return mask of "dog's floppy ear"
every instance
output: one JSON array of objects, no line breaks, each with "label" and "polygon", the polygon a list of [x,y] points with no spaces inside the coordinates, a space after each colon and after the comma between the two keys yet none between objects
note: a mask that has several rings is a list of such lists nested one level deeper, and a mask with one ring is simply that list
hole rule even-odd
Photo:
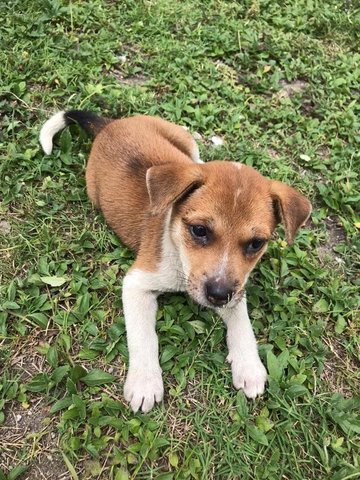
[{"label": "dog's floppy ear", "polygon": [[189,193],[203,184],[201,168],[195,164],[176,164],[172,163],[153,166],[148,169],[146,173],[146,184],[150,200],[151,212],[154,214],[164,213],[169,205],[179,200]]},{"label": "dog's floppy ear", "polygon": [[285,228],[287,242],[291,244],[293,241],[297,231],[304,224],[311,214],[312,208],[311,203],[301,194],[291,187],[279,181],[271,181],[271,192],[274,203],[275,211],[277,217],[277,221],[283,223]]}]

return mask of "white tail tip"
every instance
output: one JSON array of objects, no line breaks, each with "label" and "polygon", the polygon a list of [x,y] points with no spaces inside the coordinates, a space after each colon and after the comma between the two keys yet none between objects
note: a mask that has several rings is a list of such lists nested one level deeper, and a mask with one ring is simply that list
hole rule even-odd
[{"label": "white tail tip", "polygon": [[51,154],[53,146],[53,138],[55,134],[61,130],[66,127],[66,122],[65,111],[60,111],[54,115],[48,120],[44,124],[40,132],[39,139],[41,145],[44,151],[47,155]]}]

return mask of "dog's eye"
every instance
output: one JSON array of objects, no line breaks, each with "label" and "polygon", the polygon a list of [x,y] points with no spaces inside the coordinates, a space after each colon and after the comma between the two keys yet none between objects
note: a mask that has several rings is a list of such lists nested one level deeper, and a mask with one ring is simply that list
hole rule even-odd
[{"label": "dog's eye", "polygon": [[190,225],[189,230],[190,228],[190,232],[192,235],[193,236],[197,238],[201,238],[206,237],[208,232],[206,227],[202,225]]},{"label": "dog's eye", "polygon": [[250,254],[258,252],[265,244],[266,242],[266,240],[259,238],[253,238],[246,246],[246,253]]},{"label": "dog's eye", "polygon": [[202,225],[189,225],[189,230],[193,238],[196,242],[197,243],[201,245],[205,245],[208,243],[209,239],[208,234],[209,236],[209,233],[208,228]]}]

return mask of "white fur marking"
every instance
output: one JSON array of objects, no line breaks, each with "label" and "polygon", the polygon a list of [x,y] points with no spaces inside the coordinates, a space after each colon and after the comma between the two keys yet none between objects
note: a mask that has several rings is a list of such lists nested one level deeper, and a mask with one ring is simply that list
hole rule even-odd
[{"label": "white fur marking", "polygon": [[242,189],[238,188],[235,193],[234,198],[234,205],[233,203],[234,210],[236,208],[240,194],[241,194],[241,190]]},{"label": "white fur marking", "polygon": [[241,169],[243,165],[243,164],[236,162],[231,162],[236,168]]},{"label": "white fur marking", "polygon": [[226,278],[226,271],[228,263],[229,258],[228,253],[228,251],[225,251],[219,264],[218,269],[216,273],[215,279],[218,281],[221,281],[225,276]]},{"label": "white fur marking", "polygon": [[194,163],[202,163],[204,162],[200,159],[200,155],[198,146],[195,140],[194,139],[193,150],[191,156],[192,159]]},{"label": "white fur marking", "polygon": [[61,111],[52,116],[49,120],[46,121],[42,128],[40,132],[39,139],[41,145],[44,151],[47,155],[51,154],[53,146],[52,140],[55,134],[61,130],[66,127],[65,111]]},{"label": "white fur marking", "polygon": [[[164,233],[162,238],[161,251],[161,261],[156,271],[152,272],[147,272],[137,269],[131,270],[130,274],[138,276],[139,284],[145,289],[153,292],[180,291],[185,291],[184,273],[186,273],[187,265],[187,258],[181,258],[180,245],[174,245],[173,239],[176,241],[181,232],[175,230],[170,236],[170,227],[171,209],[167,215],[164,225]],[[185,264],[183,267],[183,261]]]}]

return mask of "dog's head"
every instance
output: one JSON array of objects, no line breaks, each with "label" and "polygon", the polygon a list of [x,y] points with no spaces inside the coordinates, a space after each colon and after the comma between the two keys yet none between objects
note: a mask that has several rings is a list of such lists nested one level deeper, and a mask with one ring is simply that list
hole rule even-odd
[{"label": "dog's head", "polygon": [[151,167],[147,173],[147,184],[152,212],[160,215],[172,207],[170,235],[179,252],[189,294],[200,304],[213,307],[232,306],[241,299],[248,276],[266,250],[268,242],[277,224],[283,222],[288,243],[292,242],[298,229],[307,219],[311,212],[311,204],[305,197],[292,188],[281,182],[269,180],[250,167],[237,163],[216,161],[205,164],[168,164]]}]

